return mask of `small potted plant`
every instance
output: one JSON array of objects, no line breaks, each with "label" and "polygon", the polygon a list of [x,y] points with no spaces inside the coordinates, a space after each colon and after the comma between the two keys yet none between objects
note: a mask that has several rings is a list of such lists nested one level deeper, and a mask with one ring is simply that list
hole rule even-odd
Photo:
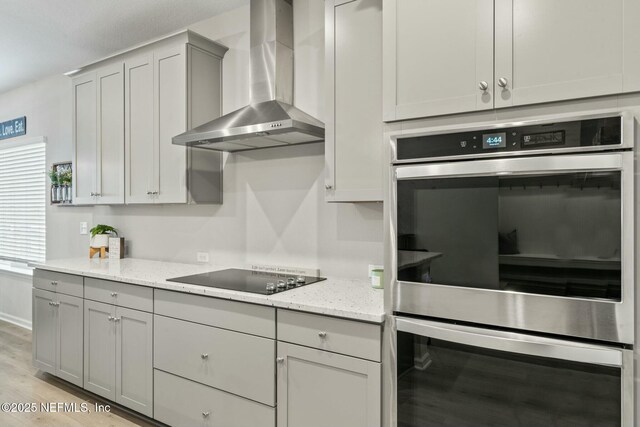
[{"label": "small potted plant", "polygon": [[60,182],[60,179],[57,170],[53,167],[49,172],[48,174],[51,182],[51,201],[52,203],[56,203],[60,201],[60,199],[58,193],[59,186]]},{"label": "small potted plant", "polygon": [[94,248],[109,247],[109,237],[113,235],[117,236],[118,234],[117,230],[113,227],[108,225],[98,224],[90,230],[91,234],[91,238],[90,247]]},{"label": "small potted plant", "polygon": [[59,173],[59,183],[62,187],[63,193],[62,201],[67,202],[71,202],[71,197],[72,173],[71,169],[66,169]]}]

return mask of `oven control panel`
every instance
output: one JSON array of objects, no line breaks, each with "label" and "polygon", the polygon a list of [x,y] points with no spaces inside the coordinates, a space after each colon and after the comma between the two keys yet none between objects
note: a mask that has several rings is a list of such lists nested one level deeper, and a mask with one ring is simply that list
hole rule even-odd
[{"label": "oven control panel", "polygon": [[397,138],[397,160],[413,160],[443,157],[453,157],[486,153],[515,152],[521,151],[542,150],[602,146],[613,146],[622,144],[622,116],[591,119],[574,121],[516,126],[464,132]]}]

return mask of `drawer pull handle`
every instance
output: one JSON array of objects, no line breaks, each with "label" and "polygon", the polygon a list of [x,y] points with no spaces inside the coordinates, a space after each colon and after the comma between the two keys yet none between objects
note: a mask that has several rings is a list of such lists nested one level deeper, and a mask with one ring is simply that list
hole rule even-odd
[{"label": "drawer pull handle", "polygon": [[50,281],[51,285],[55,286],[59,284],[58,283],[57,281],[51,281],[51,283]]},{"label": "drawer pull handle", "polygon": [[120,318],[116,318],[118,317],[114,318],[113,317],[114,322],[118,322],[122,319]]},{"label": "drawer pull handle", "polygon": [[108,321],[113,321],[115,318],[113,316],[109,315],[108,317]]},{"label": "drawer pull handle", "polygon": [[111,294],[109,294],[113,297],[116,297],[117,296],[117,292],[111,292]]},{"label": "drawer pull handle", "polygon": [[327,334],[325,331],[320,331],[319,333],[318,331],[318,336],[323,339],[326,338]]},{"label": "drawer pull handle", "polygon": [[50,301],[48,304],[51,306],[57,307],[58,305],[59,307],[59,302],[56,302]]},{"label": "drawer pull handle", "polygon": [[210,416],[210,412],[206,411],[207,412],[202,412],[203,419],[204,418],[208,418]]},{"label": "drawer pull handle", "polygon": [[206,360],[204,359],[208,359],[209,355],[206,353],[202,353],[201,355],[201,359]]},{"label": "drawer pull handle", "polygon": [[276,359],[277,363],[281,364],[285,362],[283,361],[286,360],[282,357],[277,357]]}]

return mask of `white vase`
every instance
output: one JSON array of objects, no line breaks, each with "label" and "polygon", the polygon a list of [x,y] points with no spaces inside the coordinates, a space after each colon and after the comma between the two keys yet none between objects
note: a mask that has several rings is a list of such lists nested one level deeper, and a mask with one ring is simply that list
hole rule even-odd
[{"label": "white vase", "polygon": [[97,234],[91,238],[90,246],[94,248],[107,247],[108,247],[109,243],[109,239],[110,235],[108,234]]}]

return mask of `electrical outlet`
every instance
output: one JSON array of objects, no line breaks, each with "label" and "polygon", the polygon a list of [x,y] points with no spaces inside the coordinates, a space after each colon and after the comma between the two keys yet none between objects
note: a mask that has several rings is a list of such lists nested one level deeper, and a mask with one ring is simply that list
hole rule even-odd
[{"label": "electrical outlet", "polygon": [[202,263],[208,263],[209,261],[209,253],[205,252],[197,252],[197,262]]},{"label": "electrical outlet", "polygon": [[370,265],[372,264],[368,265],[368,278],[371,278],[372,276],[372,270],[378,269],[382,269],[385,268],[381,265]]},{"label": "electrical outlet", "polygon": [[80,233],[81,235],[85,235],[88,234],[88,226],[87,222],[80,222]]}]

